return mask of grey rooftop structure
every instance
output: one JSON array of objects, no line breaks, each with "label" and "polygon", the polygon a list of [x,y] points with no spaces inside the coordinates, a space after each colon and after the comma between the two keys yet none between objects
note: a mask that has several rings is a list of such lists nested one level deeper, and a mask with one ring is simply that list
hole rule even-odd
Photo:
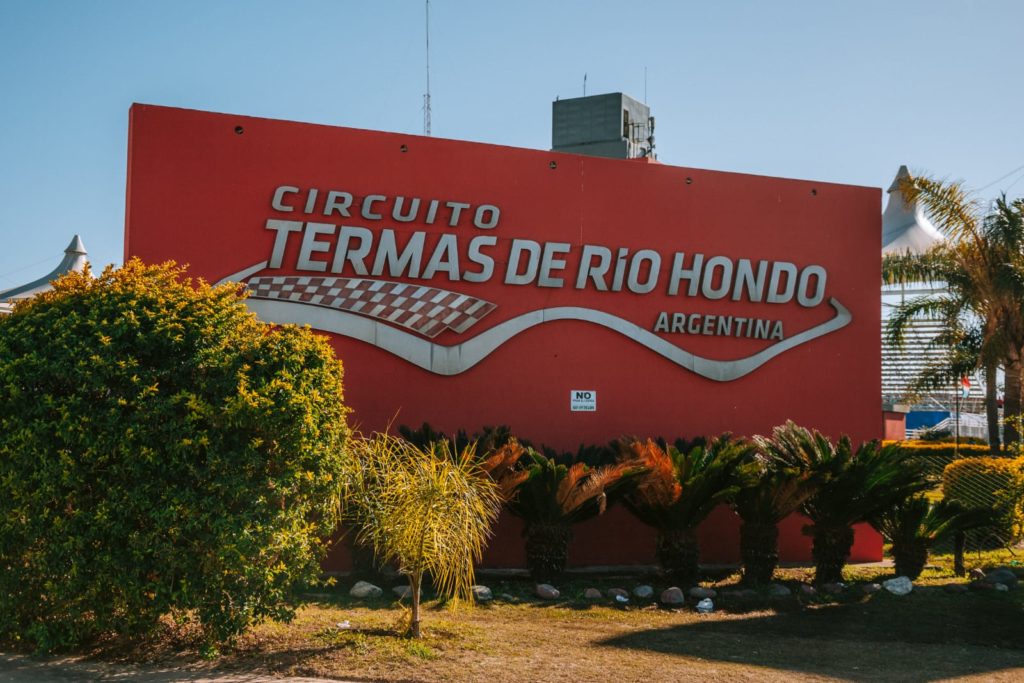
[{"label": "grey rooftop structure", "polygon": [[64,257],[55,269],[48,274],[29,283],[0,291],[0,315],[10,313],[14,302],[29,298],[52,288],[51,282],[61,276],[69,272],[83,272],[87,263],[87,253],[80,236],[76,234],[64,252]]},{"label": "grey rooftop structure", "polygon": [[552,105],[552,151],[621,159],[653,157],[654,141],[654,121],[648,106],[622,93],[611,93],[576,98],[555,100]]}]

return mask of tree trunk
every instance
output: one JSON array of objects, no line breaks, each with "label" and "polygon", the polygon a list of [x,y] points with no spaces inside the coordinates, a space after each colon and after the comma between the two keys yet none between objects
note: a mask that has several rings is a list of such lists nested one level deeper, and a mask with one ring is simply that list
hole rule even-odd
[{"label": "tree trunk", "polygon": [[999,413],[997,394],[997,364],[990,362],[985,365],[986,401],[986,410],[989,446],[994,454],[1000,452],[1001,448]]},{"label": "tree trunk", "polygon": [[1021,405],[1021,374],[1022,366],[1019,352],[1014,350],[1005,363],[1004,392],[1004,442],[1008,447],[1017,443],[1021,439],[1018,430],[1020,421]]},{"label": "tree trunk", "polygon": [[526,557],[527,565],[533,579],[538,582],[551,582],[561,577],[566,567],[569,543],[571,539],[571,530],[569,526],[564,524],[532,524],[525,529],[526,541]]},{"label": "tree trunk", "polygon": [[954,572],[956,576],[962,577],[966,575],[966,571],[964,558],[966,545],[966,533],[962,530],[955,532],[954,539]]},{"label": "tree trunk", "polygon": [[656,557],[668,581],[682,588],[696,585],[699,574],[699,544],[695,528],[659,530],[657,536]]},{"label": "tree trunk", "polygon": [[842,581],[842,570],[850,554],[854,539],[853,527],[845,526],[833,528],[813,525],[813,533],[812,554],[816,564],[815,583],[821,584],[838,582]]},{"label": "tree trunk", "polygon": [[905,576],[915,581],[920,575],[927,561],[928,552],[927,543],[922,539],[917,538],[892,545],[892,554],[894,559],[896,576]]},{"label": "tree trunk", "polygon": [[756,523],[744,520],[741,525],[740,534],[740,545],[743,568],[743,582],[749,584],[766,584],[771,582],[778,563],[778,528],[776,523]]},{"label": "tree trunk", "polygon": [[408,633],[411,638],[421,638],[420,605],[420,595],[422,580],[422,573],[416,573],[409,576],[411,595],[411,619]]}]

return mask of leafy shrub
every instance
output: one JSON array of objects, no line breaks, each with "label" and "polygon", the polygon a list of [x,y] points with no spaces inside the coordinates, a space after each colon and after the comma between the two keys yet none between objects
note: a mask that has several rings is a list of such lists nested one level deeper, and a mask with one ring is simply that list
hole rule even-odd
[{"label": "leafy shrub", "polygon": [[917,440],[885,441],[883,445],[893,445],[901,451],[912,455],[912,460],[924,468],[925,474],[937,484],[941,479],[945,467],[957,459],[968,457],[983,457],[991,455],[991,450],[989,446],[984,444],[973,444],[961,442],[958,449],[953,442],[937,442]]},{"label": "leafy shrub", "polygon": [[997,519],[993,524],[985,529],[968,532],[968,541],[972,547],[998,547],[1019,540],[1024,532],[1024,458],[980,457],[956,460],[946,467],[943,473],[942,487],[944,498],[959,502],[969,508],[990,509],[996,511]]},{"label": "leafy shrub", "polygon": [[264,325],[246,310],[235,286],[193,283],[174,265],[147,266],[134,259],[118,270],[107,268],[98,279],[74,272],[54,282],[54,290],[19,305],[0,324],[0,637],[21,639],[41,650],[81,643],[104,633],[143,634],[168,612],[196,616],[211,642],[222,641],[266,618],[284,619],[293,615],[292,588],[299,582],[316,580],[327,536],[335,529],[347,431],[342,396],[342,369],[325,340],[303,329]]},{"label": "leafy shrub", "polygon": [[[947,429],[938,430],[933,428],[929,428],[919,432],[916,442],[938,444],[947,444],[952,449],[957,440],[955,433]],[[983,438],[961,435],[959,435],[959,442],[960,446],[969,445],[979,445],[988,448],[988,442]]]}]

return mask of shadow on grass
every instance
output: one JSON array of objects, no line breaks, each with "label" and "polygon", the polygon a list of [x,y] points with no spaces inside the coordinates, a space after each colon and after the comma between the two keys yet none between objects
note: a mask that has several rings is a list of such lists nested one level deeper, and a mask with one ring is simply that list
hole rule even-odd
[{"label": "shadow on grass", "polygon": [[797,611],[782,611],[769,615],[711,618],[664,628],[644,630],[602,641],[601,645],[637,651],[645,651],[860,680],[930,681],[957,676],[988,673],[1024,666],[1024,610],[1018,601],[989,595],[947,596],[912,595],[904,599],[880,594],[870,601],[854,604],[838,604]]}]

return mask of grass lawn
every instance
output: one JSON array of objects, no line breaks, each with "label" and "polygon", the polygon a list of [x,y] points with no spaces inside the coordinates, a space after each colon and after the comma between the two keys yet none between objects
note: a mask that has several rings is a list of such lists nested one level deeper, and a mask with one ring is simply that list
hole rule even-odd
[{"label": "grass lawn", "polygon": [[[927,571],[909,596],[897,597],[884,592],[867,595],[855,584],[838,596],[809,598],[728,597],[737,577],[724,575],[712,584],[722,591],[713,614],[699,615],[690,606],[674,611],[646,603],[617,606],[606,600],[592,605],[581,598],[584,588],[634,587],[638,579],[575,580],[562,585],[563,600],[543,603],[530,597],[532,585],[524,581],[485,581],[498,597],[492,603],[455,610],[430,602],[424,617],[425,637],[417,642],[394,635],[405,611],[389,594],[378,600],[360,601],[347,597],[350,581],[342,580],[336,590],[310,597],[292,624],[264,624],[225,650],[215,664],[217,668],[291,675],[334,677],[352,681],[610,682],[699,680],[706,681],[876,680],[931,681],[954,679],[1024,680],[1024,587],[1007,593],[983,590],[951,595],[942,586],[965,581],[952,577],[949,557],[938,557],[938,568]],[[100,657],[192,666],[201,660],[190,632],[168,630],[159,639],[127,649],[112,645],[94,654]],[[847,578],[859,581],[892,578],[887,569],[851,569]],[[812,576],[807,570],[784,570],[782,580],[794,589]],[[1006,564],[1015,556],[968,557],[968,566]],[[335,627],[348,620],[350,628]]]}]

